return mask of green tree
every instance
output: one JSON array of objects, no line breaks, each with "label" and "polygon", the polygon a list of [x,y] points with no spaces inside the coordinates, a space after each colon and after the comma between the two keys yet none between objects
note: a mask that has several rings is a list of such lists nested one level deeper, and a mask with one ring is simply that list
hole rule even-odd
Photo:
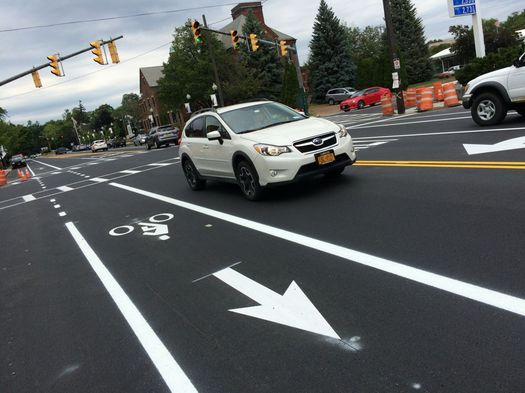
[{"label": "green tree", "polygon": [[503,24],[503,28],[504,27],[512,32],[516,32],[518,30],[525,29],[525,9],[521,12],[515,12],[511,14]]},{"label": "green tree", "polygon": [[7,116],[7,110],[6,110],[1,107],[0,108],[0,122],[4,121]]},{"label": "green tree", "polygon": [[180,109],[187,100],[186,95],[190,93],[192,108],[196,109],[210,106],[210,94],[214,93],[212,86],[215,82],[207,41],[211,44],[215,57],[224,97],[225,104],[232,104],[248,97],[253,97],[258,90],[258,83],[234,58],[230,52],[225,49],[223,44],[214,35],[203,31],[204,44],[195,46],[191,29],[186,25],[176,28],[168,62],[163,64],[163,76],[159,81],[160,100],[163,111]]},{"label": "green tree", "polygon": [[[258,95],[265,98],[276,100],[280,95],[282,86],[284,69],[283,64],[280,60],[276,47],[261,43],[257,52],[250,52],[246,46],[241,45],[240,51],[241,63],[259,84],[259,88]],[[255,33],[260,39],[271,40],[265,33],[263,27],[250,9],[247,16],[242,31],[243,35],[248,36]]]},{"label": "green tree", "polygon": [[348,41],[344,39],[345,35],[345,29],[325,0],[321,0],[314,24],[312,38],[309,45],[310,49],[309,65],[311,72],[311,84],[313,100],[319,102],[323,101],[327,91],[332,88],[339,87],[352,86],[355,81],[355,66],[352,60],[351,51]]},{"label": "green tree", "polygon": [[397,40],[402,67],[401,74],[403,74],[405,69],[408,80],[401,80],[405,84],[410,84],[425,81],[431,78],[432,74],[432,67],[429,58],[429,51],[425,40],[423,24],[421,18],[417,17],[416,9],[411,0],[390,0],[391,4],[393,25]]},{"label": "green tree", "polygon": [[103,104],[93,111],[91,115],[91,124],[90,122],[92,128],[97,130],[103,127],[109,127],[114,120],[113,115],[114,110],[111,106],[107,104]]},{"label": "green tree", "polygon": [[303,105],[298,102],[298,96],[300,87],[298,82],[296,70],[294,65],[290,60],[285,63],[283,78],[282,87],[280,98],[280,102],[293,108],[301,107]]},{"label": "green tree", "polygon": [[77,143],[72,124],[70,121],[64,120],[51,120],[44,125],[43,131],[43,135],[46,140],[51,148],[54,149],[58,147],[68,147],[72,143]]}]

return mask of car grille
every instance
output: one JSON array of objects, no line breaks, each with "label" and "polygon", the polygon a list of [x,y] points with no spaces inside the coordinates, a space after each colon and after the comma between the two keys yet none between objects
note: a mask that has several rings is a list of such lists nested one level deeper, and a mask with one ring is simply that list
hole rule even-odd
[{"label": "car grille", "polygon": [[[332,146],[336,145],[337,141],[335,133],[330,133],[299,141],[294,143],[293,146],[302,153],[307,153],[315,151]],[[321,140],[321,142],[319,143],[314,144],[314,140]]]}]

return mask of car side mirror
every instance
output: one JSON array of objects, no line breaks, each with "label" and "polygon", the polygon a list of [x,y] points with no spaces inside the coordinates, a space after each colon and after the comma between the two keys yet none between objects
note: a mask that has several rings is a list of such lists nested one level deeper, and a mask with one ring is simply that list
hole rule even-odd
[{"label": "car side mirror", "polygon": [[214,140],[218,140],[221,145],[223,144],[223,139],[219,131],[217,130],[209,132],[208,131],[207,136],[208,140],[212,141]]},{"label": "car side mirror", "polygon": [[519,68],[523,65],[520,60],[521,59],[517,59],[513,62],[513,66],[517,68]]}]

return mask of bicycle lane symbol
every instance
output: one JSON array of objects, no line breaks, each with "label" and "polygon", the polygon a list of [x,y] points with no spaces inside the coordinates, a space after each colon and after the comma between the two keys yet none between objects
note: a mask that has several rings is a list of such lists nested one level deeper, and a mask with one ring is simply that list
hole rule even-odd
[{"label": "bicycle lane symbol", "polygon": [[[161,240],[167,240],[171,238],[168,236],[169,230],[168,225],[163,223],[173,219],[174,215],[169,213],[161,213],[149,217],[148,222],[140,222],[136,224],[142,229],[142,234],[146,236],[157,236]],[[117,237],[127,235],[134,231],[135,227],[132,225],[124,225],[113,228],[109,231],[109,235]]]}]

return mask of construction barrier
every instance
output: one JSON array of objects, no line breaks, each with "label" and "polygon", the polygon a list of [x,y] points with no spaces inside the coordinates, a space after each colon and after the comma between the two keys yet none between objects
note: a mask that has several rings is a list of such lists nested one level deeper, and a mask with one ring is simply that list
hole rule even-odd
[{"label": "construction barrier", "polygon": [[382,111],[384,116],[392,116],[394,113],[393,100],[393,96],[389,94],[384,94],[386,95],[381,96],[381,101]]},{"label": "construction barrier", "polygon": [[432,88],[428,87],[424,87],[426,88],[421,88],[421,97],[418,104],[417,109],[419,112],[431,110],[433,109],[433,93]]},{"label": "construction barrier", "polygon": [[460,105],[456,91],[456,84],[455,82],[451,82],[443,85],[444,99],[444,103],[445,107],[451,107]]},{"label": "construction barrier", "polygon": [[414,107],[417,105],[416,96],[416,89],[414,88],[408,88],[405,95],[405,105],[407,108]]},{"label": "construction barrier", "polygon": [[7,175],[6,171],[2,170],[0,170],[0,186],[6,185],[7,183]]},{"label": "construction barrier", "polygon": [[434,90],[434,99],[437,101],[443,101],[444,97],[443,90],[443,86],[441,82],[436,82],[433,84]]}]

